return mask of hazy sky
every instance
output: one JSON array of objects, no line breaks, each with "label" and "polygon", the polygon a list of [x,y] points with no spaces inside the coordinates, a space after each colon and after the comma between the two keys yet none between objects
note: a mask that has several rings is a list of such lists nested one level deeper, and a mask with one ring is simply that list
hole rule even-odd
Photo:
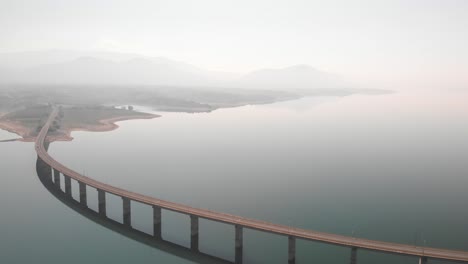
[{"label": "hazy sky", "polygon": [[163,56],[188,62],[207,69],[243,72],[264,67],[281,67],[302,63],[309,64],[318,68],[342,74],[352,79],[363,82],[380,82],[392,85],[447,85],[455,87],[468,87],[468,1],[462,0],[380,0],[342,1],[251,0],[247,1],[209,0],[122,1],[86,0],[75,1],[55,0],[0,0],[0,52],[48,49],[106,50],[132,52],[153,56]]}]

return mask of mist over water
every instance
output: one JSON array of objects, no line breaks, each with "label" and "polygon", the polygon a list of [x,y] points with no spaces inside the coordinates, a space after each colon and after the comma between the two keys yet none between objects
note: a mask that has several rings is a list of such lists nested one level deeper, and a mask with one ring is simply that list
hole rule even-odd
[{"label": "mist over water", "polygon": [[[163,113],[161,118],[120,122],[118,130],[103,133],[75,132],[73,142],[53,142],[49,151],[53,157],[75,170],[100,181],[156,197],[195,206],[308,229],[359,237],[426,246],[468,250],[468,232],[465,227],[468,214],[465,204],[467,198],[468,112],[463,103],[464,94],[419,94],[398,93],[388,95],[308,98],[280,103],[224,109],[199,114]],[[91,255],[101,260],[122,263],[137,259],[139,263],[150,263],[164,259],[169,263],[184,263],[188,262],[114,234],[85,219],[58,202],[39,184],[34,170],[35,158],[32,143],[2,143],[1,154],[10,157],[11,162],[2,166],[6,183],[1,187],[2,205],[2,246],[13,250],[2,257],[8,263],[21,263],[33,257],[49,263],[61,263],[55,256],[53,244],[61,242],[62,255],[76,254],[70,263],[88,262]],[[287,256],[287,238],[245,230],[244,257],[246,263],[285,263]],[[200,220],[200,250],[228,259],[233,257],[234,232],[231,226]],[[298,240],[297,263],[347,263],[349,255],[348,249]],[[163,238],[184,245],[189,245],[189,217],[163,211]],[[359,263],[414,263],[416,259],[359,251]],[[132,207],[134,214],[133,225],[142,231],[151,232],[151,208],[134,203]],[[118,220],[121,216],[121,198],[108,196],[108,216]],[[26,247],[44,253],[18,255]],[[88,197],[95,197],[93,190],[88,190]],[[7,202],[16,196],[15,206]],[[125,257],[118,251],[125,248]],[[77,185],[73,190],[77,195]]]},{"label": "mist over water", "polygon": [[[113,186],[173,202],[294,227],[359,238],[413,245],[423,251],[429,247],[460,250],[468,262],[468,136],[468,0],[404,1],[283,0],[223,1],[214,0],[140,1],[31,1],[1,0],[0,11],[0,232],[0,264],[47,263],[143,263],[182,264],[195,262],[206,264],[217,257],[231,261],[242,252],[244,264],[279,264],[288,262],[288,238],[243,228],[243,247],[235,247],[235,227],[199,218],[199,242],[190,239],[191,221],[190,216],[162,210],[162,239],[154,240],[153,227],[159,238],[159,214],[149,206],[130,201],[131,215],[126,198],[105,193],[106,219],[103,215],[102,193],[88,185],[85,193],[76,180],[71,179],[71,196],[63,174],[60,186],[50,180],[48,166],[36,156],[34,141],[45,124],[50,124],[46,137],[54,142],[46,146],[50,155],[76,172]],[[296,239],[296,263],[338,264],[350,263],[351,249]],[[357,249],[357,264],[416,264],[420,258],[385,254]],[[117,130],[111,120],[123,120]],[[447,263],[428,259],[429,264]],[[190,248],[199,248],[201,252],[195,254]]]}]

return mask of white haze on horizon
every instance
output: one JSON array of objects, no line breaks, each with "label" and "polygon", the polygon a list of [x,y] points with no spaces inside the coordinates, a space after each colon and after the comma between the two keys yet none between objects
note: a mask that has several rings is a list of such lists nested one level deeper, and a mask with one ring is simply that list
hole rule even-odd
[{"label": "white haze on horizon", "polygon": [[97,50],[132,54],[147,57],[162,57],[194,65],[203,70],[232,73],[237,77],[256,70],[268,68],[278,69],[300,64],[307,64],[318,70],[340,75],[346,80],[362,86],[388,89],[411,88],[466,89],[468,85],[468,11],[468,1],[458,0],[443,0],[385,1],[381,0],[341,1],[271,1],[263,0],[241,1],[216,0],[128,1],[121,0],[107,1],[70,1],[48,0],[40,1],[2,0],[0,11],[0,54],[33,50],[80,50],[87,54]]},{"label": "white haze on horizon", "polygon": [[290,91],[332,88],[336,89],[351,88],[362,88],[343,80],[340,76],[321,71],[308,65],[297,65],[276,69],[261,69],[244,74],[213,71],[208,70],[183,62],[161,57],[148,57],[132,53],[70,51],[72,50],[49,50],[42,51],[7,53],[0,54],[0,84],[77,85],[153,85],[216,88],[242,88],[268,90],[277,90]]}]

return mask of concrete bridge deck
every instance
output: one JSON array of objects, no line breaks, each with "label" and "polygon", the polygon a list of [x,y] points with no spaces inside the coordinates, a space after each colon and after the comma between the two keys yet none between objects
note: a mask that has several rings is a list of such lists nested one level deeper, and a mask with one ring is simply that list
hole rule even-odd
[{"label": "concrete bridge deck", "polygon": [[[351,237],[308,230],[302,229],[251,219],[229,214],[191,207],[186,205],[163,200],[129,191],[103,183],[82,175],[68,168],[50,156],[47,152],[44,146],[49,128],[53,121],[57,116],[58,112],[58,108],[53,108],[47,121],[40,132],[35,143],[35,148],[38,155],[41,159],[53,169],[61,173],[67,177],[75,179],[82,185],[87,185],[95,188],[99,191],[113,194],[122,197],[125,205],[129,211],[129,202],[130,200],[153,206],[153,208],[159,208],[159,222],[160,220],[160,208],[190,215],[192,219],[192,230],[195,226],[195,232],[198,238],[198,217],[229,224],[236,226],[236,247],[242,248],[242,233],[238,234],[238,231],[242,232],[242,228],[248,228],[276,234],[289,237],[289,257],[290,263],[294,263],[295,255],[295,239],[300,239],[309,240],[332,244],[351,248],[355,258],[356,250],[361,249],[419,257],[420,263],[424,263],[428,259],[437,259],[464,262],[468,262],[468,252],[425,247],[418,247],[411,245],[392,243]],[[351,263],[356,263],[352,259]]]}]

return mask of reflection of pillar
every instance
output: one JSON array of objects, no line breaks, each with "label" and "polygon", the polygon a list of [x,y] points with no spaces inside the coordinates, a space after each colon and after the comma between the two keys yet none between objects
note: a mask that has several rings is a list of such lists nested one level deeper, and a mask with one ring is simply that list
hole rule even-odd
[{"label": "reflection of pillar", "polygon": [[105,216],[106,216],[106,205],[105,192],[103,190],[99,189],[98,190],[98,211],[100,215]]},{"label": "reflection of pillar", "polygon": [[65,175],[64,174],[65,184],[65,193],[69,196],[71,196],[72,192],[71,187],[71,178],[69,176]]},{"label": "reflection of pillar", "polygon": [[426,264],[427,262],[427,257],[420,257],[419,260],[419,264]]},{"label": "reflection of pillar", "polygon": [[199,220],[198,216],[192,215],[190,215],[191,223],[191,249],[195,251],[197,251],[200,249],[198,248],[199,242]]},{"label": "reflection of pillar", "polygon": [[43,170],[45,171],[44,175],[46,175],[48,181],[52,181],[52,167],[44,162],[44,161],[41,160],[41,162],[43,165],[45,169]]},{"label": "reflection of pillar", "polygon": [[86,188],[86,184],[82,182],[79,182],[79,188],[80,200],[80,204],[85,205],[83,206],[87,206],[87,199]]},{"label": "reflection of pillar", "polygon": [[54,169],[54,183],[56,187],[60,188],[60,172],[56,169]]},{"label": "reflection of pillar", "polygon": [[350,264],[356,264],[357,262],[357,249],[356,247],[352,247],[351,249],[351,253]]},{"label": "reflection of pillar", "polygon": [[130,199],[126,197],[122,197],[123,203],[123,221],[124,225],[129,226],[131,226],[131,210]]},{"label": "reflection of pillar", "polygon": [[296,254],[295,237],[291,236],[288,236],[288,264],[295,264],[296,258]]},{"label": "reflection of pillar", "polygon": [[38,175],[39,176],[44,179],[51,182],[53,177],[52,168],[51,166],[46,163],[38,156],[37,159],[36,163],[36,167]]},{"label": "reflection of pillar", "polygon": [[160,239],[161,239],[161,225],[162,221],[161,212],[161,207],[153,205],[153,234],[155,238]]},{"label": "reflection of pillar", "polygon": [[235,263],[237,264],[241,264],[243,260],[243,230],[242,226],[238,225],[235,225]]}]

